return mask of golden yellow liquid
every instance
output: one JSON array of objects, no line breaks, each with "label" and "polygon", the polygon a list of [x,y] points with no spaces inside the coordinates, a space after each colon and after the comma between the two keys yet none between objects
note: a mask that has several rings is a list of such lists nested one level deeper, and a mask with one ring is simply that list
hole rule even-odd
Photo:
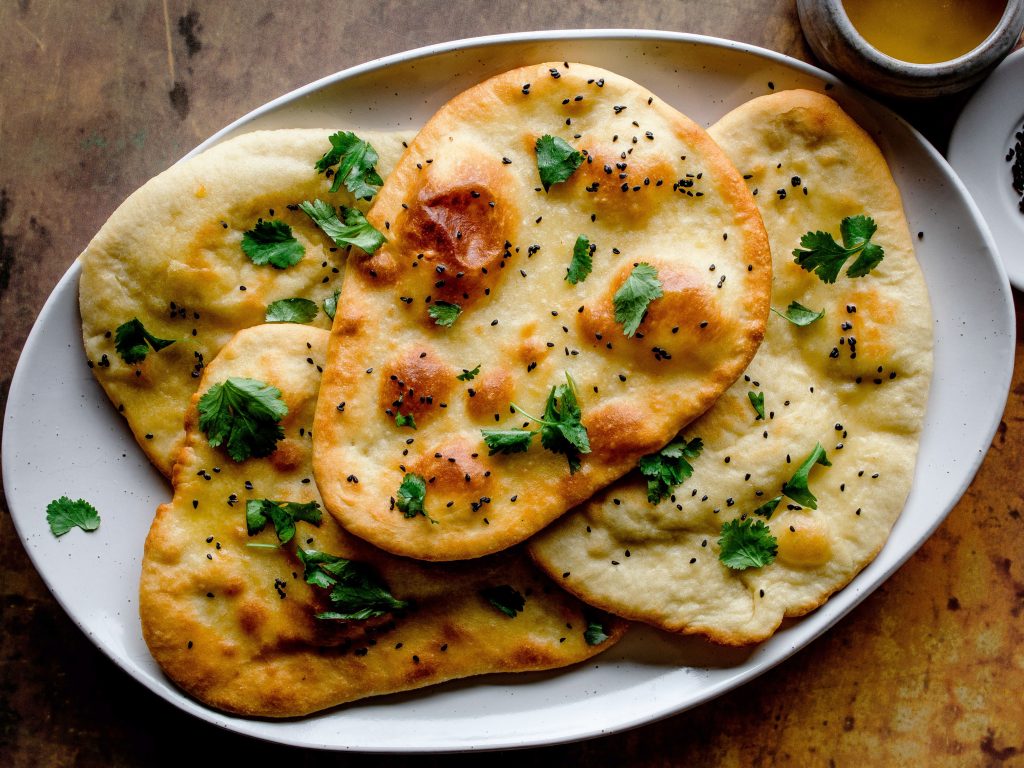
[{"label": "golden yellow liquid", "polygon": [[942,62],[956,58],[976,48],[995,28],[1005,9],[1006,0],[842,0],[844,8],[853,25],[869,44],[888,56],[908,62],[924,64]]}]

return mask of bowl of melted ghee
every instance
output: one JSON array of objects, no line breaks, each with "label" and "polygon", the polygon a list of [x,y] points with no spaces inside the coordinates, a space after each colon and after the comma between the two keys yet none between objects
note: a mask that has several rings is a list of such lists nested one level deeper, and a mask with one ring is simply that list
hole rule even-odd
[{"label": "bowl of melted ghee", "polygon": [[876,92],[904,98],[926,98],[956,92],[977,83],[1014,47],[1024,27],[1024,0],[796,0],[799,18],[810,47],[822,62]]}]

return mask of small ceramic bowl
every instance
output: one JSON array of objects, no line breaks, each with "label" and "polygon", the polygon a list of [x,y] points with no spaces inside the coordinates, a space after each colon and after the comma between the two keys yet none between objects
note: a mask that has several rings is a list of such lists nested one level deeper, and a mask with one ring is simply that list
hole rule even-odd
[{"label": "small ceramic bowl", "polygon": [[815,55],[829,67],[842,73],[869,89],[884,94],[905,98],[927,98],[956,92],[979,82],[1014,47],[1024,27],[1024,0],[1008,0],[1004,12],[997,25],[984,41],[971,51],[952,60],[931,64],[909,63],[884,54],[867,42],[852,24],[840,0],[797,0],[798,15],[806,38]]}]

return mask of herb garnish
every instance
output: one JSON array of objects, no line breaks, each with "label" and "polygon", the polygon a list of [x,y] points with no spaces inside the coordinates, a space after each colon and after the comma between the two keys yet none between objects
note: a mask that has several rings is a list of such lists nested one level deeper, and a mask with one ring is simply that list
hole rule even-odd
[{"label": "herb garnish", "polygon": [[783,497],[779,495],[767,501],[752,511],[752,514],[770,519],[775,510],[781,502]]},{"label": "herb garnish", "polygon": [[472,381],[480,372],[481,366],[479,363],[474,369],[463,369],[463,373],[457,375],[456,378],[461,381]]},{"label": "herb garnish", "polygon": [[782,493],[800,504],[817,510],[817,499],[810,491],[808,487],[809,472],[816,463],[827,467],[832,463],[828,460],[826,452],[818,442],[813,450],[789,481],[782,487]]},{"label": "herb garnish", "polygon": [[259,219],[255,227],[244,233],[241,245],[243,251],[255,265],[263,265],[270,264],[277,268],[282,269],[292,266],[302,259],[305,253],[305,247],[293,236],[291,226],[279,220],[266,221]]},{"label": "herb garnish", "polygon": [[265,317],[266,323],[308,323],[315,319],[318,313],[318,308],[315,302],[305,298],[296,298],[276,300],[267,306]]},{"label": "herb garnish", "polygon": [[338,192],[343,182],[349,191],[357,198],[368,200],[377,192],[383,181],[374,167],[379,158],[377,153],[371,145],[351,132],[343,132],[339,131],[328,137],[332,147],[315,165],[316,171],[323,173],[333,166],[338,164],[330,192]]},{"label": "herb garnish", "polygon": [[340,294],[340,290],[335,290],[332,296],[330,296],[324,299],[322,304],[324,313],[332,320],[334,319],[336,312],[338,299]]},{"label": "herb garnish", "polygon": [[434,301],[428,309],[429,316],[434,320],[436,325],[443,327],[451,327],[462,312],[461,307],[456,304],[443,301]]},{"label": "herb garnish", "polygon": [[720,549],[719,558],[725,565],[734,570],[763,567],[773,562],[777,553],[777,540],[771,533],[769,527],[761,520],[756,521],[749,519],[744,520],[736,519],[723,524],[718,545]]},{"label": "herb garnish", "polygon": [[330,610],[316,614],[316,618],[326,620],[360,621],[376,617],[392,611],[404,609],[411,604],[407,601],[396,599],[373,571],[364,564],[315,550],[305,550],[300,547],[295,550],[304,567],[304,578],[308,584],[330,590]]},{"label": "herb garnish", "polygon": [[277,537],[282,544],[289,542],[294,536],[296,530],[295,521],[300,520],[319,525],[322,518],[319,504],[315,502],[302,503],[285,501],[275,501],[267,499],[251,499],[246,502],[246,522],[248,535],[253,536],[263,530],[268,520],[272,521]]},{"label": "herb garnish", "polygon": [[491,605],[510,618],[515,618],[518,613],[523,611],[525,606],[525,599],[522,594],[511,586],[506,584],[482,589],[480,593]]},{"label": "herb garnish", "polygon": [[414,416],[412,413],[405,415],[396,412],[395,419],[395,425],[399,427],[411,426],[415,431],[417,428]]},{"label": "herb garnish", "polygon": [[638,263],[613,297],[613,303],[616,321],[623,325],[625,335],[630,338],[635,334],[645,315],[650,302],[663,295],[662,286],[654,267],[646,263]]},{"label": "herb garnish", "polygon": [[304,211],[331,240],[339,247],[356,246],[371,255],[387,241],[383,234],[373,227],[366,219],[363,213],[357,209],[340,206],[340,211],[344,224],[331,204],[317,198],[312,203],[305,201],[299,204],[299,208]]},{"label": "herb garnish", "polygon": [[281,391],[258,380],[239,377],[231,377],[221,383],[215,384],[198,400],[199,427],[206,433],[210,445],[214,448],[226,443],[227,452],[234,461],[241,462],[250,457],[260,457],[268,455],[275,450],[277,441],[283,439],[284,433],[278,422],[287,414],[288,408],[281,398]]},{"label": "herb garnish", "polygon": [[591,646],[599,645],[609,639],[610,635],[608,634],[604,625],[597,619],[589,618],[587,628],[584,632],[584,639],[587,644]]},{"label": "herb garnish", "polygon": [[48,503],[46,510],[47,519],[50,529],[54,536],[59,537],[64,535],[74,527],[78,527],[87,532],[96,530],[100,524],[100,517],[97,510],[90,503],[83,499],[72,501],[67,495]]},{"label": "herb garnish", "polygon": [[559,137],[545,135],[537,139],[535,147],[539,177],[546,193],[553,184],[565,182],[576,170],[583,163],[584,155]]},{"label": "herb garnish", "polygon": [[647,489],[648,501],[653,504],[658,504],[664,498],[670,495],[677,486],[692,475],[693,468],[689,461],[698,458],[703,448],[702,438],[696,437],[688,442],[683,438],[674,441],[656,453],[646,455],[641,458],[638,465],[640,472],[647,480]]},{"label": "herb garnish", "polygon": [[571,263],[568,268],[565,280],[574,285],[584,281],[591,272],[593,267],[592,255],[596,249],[596,245],[591,244],[588,238],[582,234],[577,237],[573,250]]},{"label": "herb garnish", "polygon": [[824,317],[825,313],[824,309],[819,312],[815,312],[793,300],[785,312],[780,312],[773,307],[771,308],[773,312],[797,326],[803,327],[807,326]]},{"label": "herb garnish", "polygon": [[748,391],[747,395],[757,415],[755,420],[763,420],[765,417],[764,401],[765,397],[764,392]]},{"label": "herb garnish", "polygon": [[406,473],[403,478],[395,497],[395,504],[403,514],[405,518],[413,518],[421,514],[434,524],[438,523],[425,510],[426,481],[421,475],[413,473]]},{"label": "herb garnish", "polygon": [[803,249],[794,249],[793,254],[796,263],[805,270],[815,272],[824,283],[834,283],[847,259],[856,254],[860,254],[846,272],[846,277],[855,278],[865,276],[884,259],[884,251],[882,247],[869,241],[878,228],[873,219],[863,215],[844,218],[839,226],[844,246],[838,244],[830,233],[820,231],[808,232],[801,237],[800,244]]},{"label": "herb garnish", "polygon": [[117,327],[115,331],[115,349],[124,362],[131,364],[143,361],[147,357],[149,345],[156,353],[177,341],[157,338],[147,331],[142,323],[137,318],[133,319]]},{"label": "herb garnish", "polygon": [[523,452],[529,448],[533,435],[540,433],[542,446],[551,452],[566,454],[571,474],[579,470],[581,464],[579,455],[590,453],[589,437],[586,428],[581,421],[582,414],[579,405],[574,381],[566,371],[566,383],[553,386],[547,398],[543,418],[536,418],[513,403],[511,407],[529,419],[541,425],[540,429],[533,431],[521,429],[497,430],[485,429],[481,430],[485,442],[490,450],[489,455]]}]

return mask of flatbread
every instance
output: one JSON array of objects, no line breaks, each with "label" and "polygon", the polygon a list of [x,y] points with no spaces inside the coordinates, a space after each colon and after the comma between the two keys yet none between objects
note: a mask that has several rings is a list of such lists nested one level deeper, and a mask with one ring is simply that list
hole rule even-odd
[{"label": "flatbread", "polygon": [[[328,332],[298,325],[272,325],[242,330],[207,367],[188,413],[187,443],[174,470],[174,500],[160,507],[147,539],[141,577],[140,606],[143,634],[153,656],[174,683],[209,706],[244,715],[275,717],[297,716],[359,698],[403,690],[482,673],[548,669],[581,661],[613,645],[625,631],[625,623],[592,610],[553,585],[520,549],[465,564],[431,565],[390,556],[348,535],[326,513],[319,527],[300,521],[293,541],[278,548],[273,526],[249,538],[244,520],[247,499],[320,502],[310,467],[310,428]],[[286,437],[269,457],[235,463],[196,430],[199,393],[231,376],[255,378],[279,388],[289,411],[281,423]],[[341,556],[371,566],[397,599],[413,601],[412,608],[363,621],[317,620],[313,615],[326,609],[325,590],[306,584],[295,546]],[[508,584],[526,598],[522,612],[511,619],[488,602],[481,590]],[[609,638],[592,646],[583,636],[592,620],[603,626]]]},{"label": "flatbread", "polygon": [[[661,446],[713,402],[746,366],[762,338],[770,289],[770,257],[760,217],[741,176],[701,128],[636,83],[604,70],[580,64],[547,63],[503,73],[455,97],[426,124],[381,190],[368,217],[390,240],[373,254],[352,257],[331,339],[314,439],[314,470],[328,509],[350,531],[395,554],[431,560],[474,558],[518,543],[634,466],[639,456]],[[566,384],[567,373],[574,379],[591,449],[573,474],[566,454],[545,450],[538,437],[524,453],[489,455],[481,429],[535,428],[511,403],[540,418],[553,387]],[[615,316],[613,297],[640,263],[654,265],[663,290],[631,339]],[[549,134],[589,155],[571,177],[543,191],[535,144]],[[407,517],[395,497],[407,474],[421,477],[426,487],[425,514]],[[592,274],[574,285],[565,280],[579,234],[595,246]],[[428,314],[439,301],[459,305],[462,311],[451,327],[441,327]],[[416,427],[395,425],[411,415]]]},{"label": "flatbread", "polygon": [[[768,638],[786,616],[799,616],[814,609],[853,578],[880,550],[902,508],[911,484],[932,369],[931,315],[926,287],[915,256],[899,195],[883,157],[869,136],[828,97],[807,91],[790,91],[755,99],[725,116],[709,130],[755,189],[775,257],[772,305],[783,312],[793,300],[826,316],[807,327],[797,327],[773,312],[764,342],[744,376],[705,415],[685,429],[686,438],[702,437],[705,451],[693,464],[693,476],[657,506],[647,502],[644,480],[632,474],[530,542],[531,555],[552,575],[570,574],[559,582],[587,601],[619,614],[687,635],[698,633],[724,644],[748,644]],[[778,542],[778,559],[764,568],[735,571],[720,563],[718,540],[724,522],[748,515],[778,493],[819,441],[833,465],[812,467],[809,486],[819,502],[816,511],[783,499],[768,523]],[[853,280],[843,275],[831,286],[795,264],[792,252],[806,231],[825,230],[837,236],[841,219],[860,214],[872,216],[879,227],[872,241],[884,246],[884,261],[868,275]],[[747,392],[764,393],[765,420],[758,419]]]},{"label": "flatbread", "polygon": [[[340,288],[345,257],[303,212],[288,207],[317,197],[351,207],[355,201],[345,189],[330,195],[331,181],[314,170],[314,163],[330,148],[331,129],[256,131],[224,142],[193,158],[176,164],[141,187],[117,209],[81,255],[80,303],[85,347],[90,367],[151,461],[168,477],[184,441],[183,418],[204,366],[238,330],[263,322],[267,304],[277,299],[301,297],[320,303]],[[285,221],[306,250],[303,260],[287,269],[254,265],[241,249],[242,235],[261,219]],[[142,363],[126,364],[115,350],[115,329],[136,316],[155,337],[179,341],[157,353],[151,351]],[[379,153],[378,171],[385,175],[398,159],[408,134],[362,132]],[[328,329],[331,321],[321,312],[313,324]]]}]

